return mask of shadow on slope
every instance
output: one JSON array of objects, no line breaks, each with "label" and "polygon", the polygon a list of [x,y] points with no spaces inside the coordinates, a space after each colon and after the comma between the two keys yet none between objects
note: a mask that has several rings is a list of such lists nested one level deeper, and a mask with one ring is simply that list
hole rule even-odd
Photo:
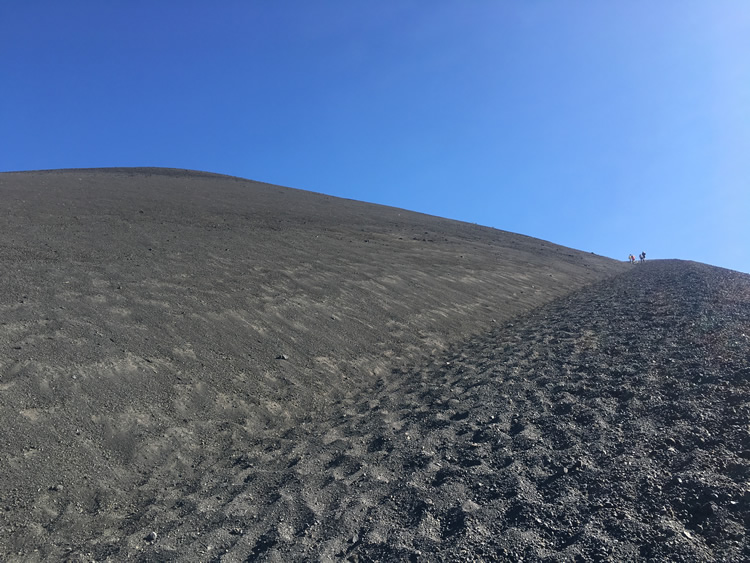
[{"label": "shadow on slope", "polygon": [[[322,419],[337,405],[348,404],[375,381],[389,379],[392,370],[422,363],[452,343],[585,285],[624,270],[621,263],[519,235],[400,210],[217,175],[160,169],[116,169],[0,173],[3,220],[0,234],[1,298],[0,422],[3,426],[3,556],[20,552],[25,560],[32,548],[57,558],[70,549],[122,549],[121,538],[147,510],[186,513],[211,507],[182,505],[187,487],[212,487],[210,467],[242,451],[270,463],[275,443],[302,438],[305,426]],[[130,549],[143,547],[141,540],[131,536]]]}]

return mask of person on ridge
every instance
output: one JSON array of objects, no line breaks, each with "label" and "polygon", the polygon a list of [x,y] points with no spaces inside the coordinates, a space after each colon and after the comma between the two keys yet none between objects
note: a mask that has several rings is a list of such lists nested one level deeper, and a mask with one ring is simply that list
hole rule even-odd
[{"label": "person on ridge", "polygon": [[645,262],[645,260],[646,254],[644,250],[639,256],[640,260],[641,263]]},{"label": "person on ridge", "polygon": [[628,258],[629,258],[630,263],[633,264],[635,263],[635,258],[633,254],[630,254]]}]

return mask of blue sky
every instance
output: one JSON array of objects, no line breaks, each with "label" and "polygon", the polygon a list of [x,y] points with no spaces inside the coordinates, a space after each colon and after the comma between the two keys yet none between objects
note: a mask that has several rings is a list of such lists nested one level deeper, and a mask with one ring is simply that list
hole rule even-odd
[{"label": "blue sky", "polygon": [[317,1],[3,0],[0,11],[0,171],[81,167],[160,166],[207,170],[478,223],[621,259],[645,250],[650,258],[683,258],[750,273],[750,2],[736,1],[420,0],[323,0]]}]

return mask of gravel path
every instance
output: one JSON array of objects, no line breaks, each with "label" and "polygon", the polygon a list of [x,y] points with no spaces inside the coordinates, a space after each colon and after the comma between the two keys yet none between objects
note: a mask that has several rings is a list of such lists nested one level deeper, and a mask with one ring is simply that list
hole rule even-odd
[{"label": "gravel path", "polygon": [[224,561],[269,560],[427,561],[492,560],[523,561],[600,560],[742,561],[750,557],[746,534],[750,508],[750,366],[750,276],[693,263],[664,261],[635,266],[632,271],[575,293],[465,343],[421,369],[399,370],[321,419],[206,470],[199,487],[176,495],[173,512],[149,519],[146,513],[123,553],[137,555],[150,528],[166,536],[145,548],[150,557]]}]

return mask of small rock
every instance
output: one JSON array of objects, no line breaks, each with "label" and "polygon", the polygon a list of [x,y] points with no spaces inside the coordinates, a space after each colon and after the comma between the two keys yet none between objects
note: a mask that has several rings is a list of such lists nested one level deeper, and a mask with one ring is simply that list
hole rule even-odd
[{"label": "small rock", "polygon": [[466,500],[461,506],[462,510],[465,512],[472,512],[477,510],[481,507],[480,506],[471,500]]},{"label": "small rock", "polygon": [[290,358],[285,354],[281,354],[277,356],[276,359],[281,360],[287,360]]},{"label": "small rock", "polygon": [[145,540],[149,542],[153,542],[157,540],[158,536],[158,535],[155,531],[151,531],[146,537]]}]

